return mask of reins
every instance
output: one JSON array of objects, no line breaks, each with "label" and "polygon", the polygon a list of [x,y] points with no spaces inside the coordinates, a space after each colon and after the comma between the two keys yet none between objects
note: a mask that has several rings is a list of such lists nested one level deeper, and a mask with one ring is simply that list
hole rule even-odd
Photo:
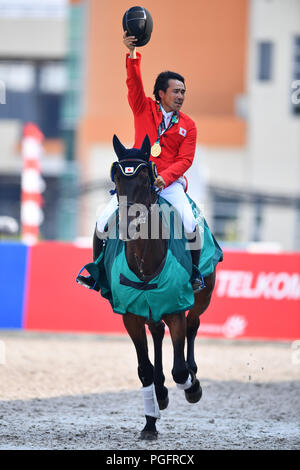
[{"label": "reins", "polygon": [[[134,256],[134,257],[139,273],[143,280],[145,278],[144,269],[145,258],[147,253],[149,242],[149,238],[146,239],[146,240],[141,258],[140,259],[135,251]],[[149,198],[151,202],[151,199],[152,191],[155,195],[155,199],[153,203],[152,201],[150,205],[151,206],[145,206],[147,210],[148,217],[152,210],[153,205],[157,204],[161,191],[161,189],[154,189],[154,185],[151,185],[151,183],[149,180]],[[136,204],[140,204],[137,202],[129,201],[123,202],[119,202],[119,207],[127,207],[127,208],[131,207]],[[119,200],[119,196],[117,192],[118,200]]]},{"label": "reins", "polygon": [[145,276],[143,268],[144,266],[145,257],[147,252],[149,238],[147,238],[145,244],[143,252],[141,259],[139,259],[136,252],[134,253],[134,257],[139,271],[142,278],[144,279]]}]

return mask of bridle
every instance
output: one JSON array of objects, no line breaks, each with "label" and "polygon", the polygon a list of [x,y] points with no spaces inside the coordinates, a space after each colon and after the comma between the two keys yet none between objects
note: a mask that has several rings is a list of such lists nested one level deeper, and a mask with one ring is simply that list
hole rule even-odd
[{"label": "bridle", "polygon": [[[118,168],[121,173],[122,177],[130,179],[137,177],[142,168],[147,168],[149,172],[149,184],[147,190],[149,196],[150,206],[146,206],[148,213],[151,212],[151,205],[157,203],[158,198],[161,190],[157,190],[154,186],[154,182],[157,176],[156,166],[153,162],[135,158],[136,159],[126,159],[119,161],[113,162],[111,169],[111,180],[114,182],[115,173]],[[119,203],[122,208],[122,206],[129,207],[139,203],[135,201],[128,201]],[[155,192],[156,198],[154,202],[151,201],[151,194]],[[133,168],[132,172],[129,173],[125,170],[129,168]],[[119,196],[117,190],[116,193],[119,201]]]},{"label": "bridle", "polygon": [[[137,177],[141,169],[146,167],[149,171],[149,183],[147,188],[147,192],[149,196],[150,205],[143,204],[146,209],[147,213],[146,214],[142,213],[139,217],[139,219],[143,217],[149,217],[153,209],[153,207],[158,201],[161,190],[154,187],[154,182],[157,176],[156,166],[151,162],[145,162],[144,160],[136,159],[129,159],[127,160],[123,160],[120,162],[114,162],[111,169],[111,178],[114,183],[114,179],[115,171],[119,169],[122,177],[127,178],[132,178]],[[149,244],[149,238],[146,239],[141,259],[140,259],[135,251],[134,256],[137,266],[139,272],[142,278],[145,278],[144,269],[144,264],[147,251]],[[116,192],[119,204],[119,207],[126,207],[128,211],[128,209],[134,205],[139,204],[138,202],[134,201],[120,201],[117,189]],[[126,173],[126,165],[133,165],[134,171],[131,173]],[[153,193],[155,195],[155,199],[153,202],[152,200]],[[146,223],[140,220],[139,223]]]}]

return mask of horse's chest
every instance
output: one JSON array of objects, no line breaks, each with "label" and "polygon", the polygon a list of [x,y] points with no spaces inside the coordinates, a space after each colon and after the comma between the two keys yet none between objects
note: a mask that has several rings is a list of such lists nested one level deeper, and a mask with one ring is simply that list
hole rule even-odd
[{"label": "horse's chest", "polygon": [[148,282],[141,281],[131,269],[128,265],[125,253],[125,249],[123,249],[114,260],[111,267],[110,278],[110,285],[113,297],[114,311],[124,314],[128,312],[148,318],[151,316],[154,321],[159,321],[162,315],[185,310],[191,307],[194,301],[194,295],[189,281],[190,275],[172,254],[168,249],[166,260],[162,270],[158,275]]}]

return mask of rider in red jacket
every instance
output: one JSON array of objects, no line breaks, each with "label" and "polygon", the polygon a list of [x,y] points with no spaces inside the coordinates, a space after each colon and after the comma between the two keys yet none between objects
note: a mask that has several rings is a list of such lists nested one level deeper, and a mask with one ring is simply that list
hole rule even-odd
[{"label": "rider in red jacket", "polygon": [[[167,91],[169,102],[169,106],[165,103],[166,99],[164,95],[163,107],[166,112],[175,112],[178,117],[177,122],[160,136],[161,153],[156,157],[152,155],[151,160],[155,162],[159,174],[163,179],[166,187],[182,176],[192,164],[195,152],[197,132],[195,122],[180,110],[184,100],[185,90],[184,84],[179,80],[170,79],[172,91]],[[162,105],[160,103],[160,99],[156,101],[145,95],[140,71],[141,55],[137,52],[135,57],[130,58],[130,54],[127,54],[126,61],[127,74],[128,100],[134,116],[135,134],[135,140],[134,147],[139,149],[146,134],[150,137],[151,146],[158,140],[158,129],[163,119]],[[159,94],[165,93],[160,89]]]},{"label": "rider in red jacket", "polygon": [[[134,148],[140,148],[147,133],[151,143],[151,160],[156,164],[158,175],[154,184],[161,191],[160,195],[172,205],[179,213],[182,219],[190,247],[193,265],[199,266],[201,248],[199,247],[200,243],[199,227],[195,220],[192,209],[185,193],[187,183],[183,175],[193,163],[196,145],[196,126],[193,120],[180,111],[185,97],[185,85],[184,78],[176,72],[163,72],[158,75],[154,87],[155,101],[145,95],[140,69],[141,55],[137,53],[134,44],[136,39],[125,32],[123,38],[123,42],[130,52],[126,57],[128,100],[134,116],[135,136]],[[115,195],[98,219],[94,239],[93,254],[94,260],[98,257],[102,249],[103,240],[97,236],[97,232],[101,234],[104,230],[110,215],[118,208],[118,201]],[[203,286],[202,281],[196,274],[191,280],[194,292],[200,291]],[[82,276],[78,276],[82,282]]]},{"label": "rider in red jacket", "polygon": [[[186,232],[190,240],[200,238],[198,228],[190,205],[185,193],[186,183],[183,178],[184,173],[191,167],[195,155],[197,131],[194,121],[185,114],[180,111],[185,97],[185,82],[182,76],[173,72],[163,72],[157,77],[154,87],[155,100],[145,95],[140,69],[141,55],[137,52],[134,44],[137,40],[132,36],[127,36],[126,30],[123,37],[123,42],[130,52],[126,57],[128,100],[134,116],[135,136],[134,147],[140,148],[146,134],[148,134],[152,146],[151,151],[151,160],[155,162],[159,176],[154,183],[161,191],[161,196],[174,206],[181,215]],[[201,249],[191,248],[192,261],[194,265],[199,266]],[[197,277],[191,281],[195,292],[202,288],[202,281]]]}]

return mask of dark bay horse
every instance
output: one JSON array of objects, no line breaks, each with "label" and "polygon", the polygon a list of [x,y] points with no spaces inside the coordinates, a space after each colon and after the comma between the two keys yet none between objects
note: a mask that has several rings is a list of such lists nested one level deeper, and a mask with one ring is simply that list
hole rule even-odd
[{"label": "dark bay horse", "polygon": [[[123,315],[123,321],[126,329],[135,346],[138,365],[138,375],[142,385],[146,423],[145,427],[141,432],[141,438],[150,440],[157,438],[156,422],[160,415],[160,411],[168,406],[168,391],[164,384],[165,380],[162,362],[162,345],[166,324],[169,329],[173,347],[173,362],[172,375],[177,387],[185,392],[186,399],[191,403],[196,403],[201,399],[202,391],[199,381],[196,377],[197,369],[194,354],[194,341],[200,324],[199,316],[208,308],[215,283],[215,268],[204,280],[206,288],[195,294],[194,305],[186,315],[185,310],[179,312],[164,314],[164,307],[165,298],[161,298],[162,315],[160,321],[154,321],[150,312],[149,319],[128,311]],[[126,149],[114,135],[114,148],[119,160],[112,165],[112,178],[115,184],[119,205],[119,238],[124,242],[127,263],[129,268],[141,282],[142,288],[146,289],[150,281],[161,271],[166,259],[168,244],[167,240],[162,238],[162,222],[159,218],[159,236],[152,237],[151,215],[158,202],[158,194],[153,185],[153,164],[149,161],[150,153],[150,142],[147,135],[140,149]],[[154,349],[154,364],[149,360],[146,329],[147,324],[153,339]],[[95,261],[99,255],[99,237],[95,230],[93,256]],[[146,222],[146,236],[142,237],[136,235]],[[130,215],[130,211],[135,204],[138,209],[138,216]],[[136,227],[135,237],[129,236],[129,227]],[[187,340],[187,356],[185,357],[185,340]]]}]

